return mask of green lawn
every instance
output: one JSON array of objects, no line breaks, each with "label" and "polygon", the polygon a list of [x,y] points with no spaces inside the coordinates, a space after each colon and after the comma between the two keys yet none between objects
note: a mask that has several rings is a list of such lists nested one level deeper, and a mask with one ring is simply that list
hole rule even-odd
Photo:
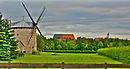
[{"label": "green lawn", "polygon": [[44,52],[44,53],[39,54],[41,55],[31,55],[27,54],[23,57],[18,58],[15,60],[11,62],[17,62],[32,63],[59,63],[63,62],[68,63],[74,63],[89,64],[101,64],[107,62],[107,63],[116,64],[120,64],[121,62],[116,61],[109,58],[102,56],[97,55],[99,54],[87,54],[73,53],[56,53],[56,55],[52,55],[51,53]]},{"label": "green lawn", "polygon": [[[23,63],[58,63],[65,62],[67,65],[67,63],[71,63],[76,64],[74,63],[85,64],[102,64],[106,62],[110,64],[123,64],[121,62],[113,60],[109,58],[102,56],[101,56],[97,54],[87,54],[73,53],[56,53],[56,55],[52,55],[51,53],[44,52],[44,53],[39,54],[41,55],[33,55],[27,54],[23,57],[20,57],[15,60],[11,61],[14,63],[16,62],[20,63],[18,62]],[[94,68],[83,68],[86,69],[96,69]],[[75,69],[80,69],[78,68],[77,68]],[[19,69],[18,67],[17,69]],[[42,67],[41,69],[43,69]],[[97,69],[99,69],[98,67]]]}]

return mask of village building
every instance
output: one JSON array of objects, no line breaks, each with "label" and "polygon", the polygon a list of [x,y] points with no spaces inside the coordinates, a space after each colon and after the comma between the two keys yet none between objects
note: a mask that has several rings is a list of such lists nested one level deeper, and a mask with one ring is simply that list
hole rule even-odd
[{"label": "village building", "polygon": [[100,37],[96,37],[95,40],[103,40],[105,38]]},{"label": "village building", "polygon": [[74,41],[75,41],[75,39],[74,34],[54,34],[53,38],[59,40],[63,40],[70,39]]}]

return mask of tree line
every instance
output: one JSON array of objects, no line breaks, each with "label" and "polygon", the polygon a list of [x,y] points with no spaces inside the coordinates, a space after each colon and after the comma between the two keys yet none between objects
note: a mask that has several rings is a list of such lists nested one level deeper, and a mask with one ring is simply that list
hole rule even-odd
[{"label": "tree line", "polygon": [[43,39],[40,35],[38,35],[37,40],[38,41],[37,43],[38,45],[37,44],[38,48],[39,51],[54,50],[89,50],[94,51],[92,50],[96,51],[101,48],[114,47],[126,46],[130,46],[130,40],[125,39],[113,38],[105,38],[101,40],[96,40],[92,38],[78,37],[77,36],[77,40],[75,41],[74,41],[70,39],[64,40],[60,40],[60,41],[56,39],[50,38],[48,39],[44,37]]}]

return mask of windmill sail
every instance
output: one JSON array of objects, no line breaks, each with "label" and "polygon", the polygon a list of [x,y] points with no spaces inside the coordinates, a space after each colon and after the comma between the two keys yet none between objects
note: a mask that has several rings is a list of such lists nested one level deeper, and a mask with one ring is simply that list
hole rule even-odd
[{"label": "windmill sail", "polygon": [[23,16],[22,20],[15,22],[11,23],[11,26],[15,26],[16,25],[22,27],[30,27],[32,24],[32,22],[29,22],[25,21],[24,16]]},{"label": "windmill sail", "polygon": [[30,35],[27,45],[28,46],[30,42],[33,35],[33,33],[35,30],[39,30],[38,31],[42,37],[44,37],[41,32],[37,25],[39,22],[41,18],[42,17],[45,10],[45,6],[38,18],[36,22],[34,21],[31,15],[26,7],[26,6],[22,1],[22,4],[27,13],[31,20],[33,25],[33,29],[31,33],[30,34]]}]

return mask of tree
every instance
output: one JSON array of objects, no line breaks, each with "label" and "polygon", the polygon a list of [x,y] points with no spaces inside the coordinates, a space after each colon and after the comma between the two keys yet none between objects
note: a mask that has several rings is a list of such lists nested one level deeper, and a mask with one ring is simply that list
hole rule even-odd
[{"label": "tree", "polygon": [[9,24],[8,20],[4,19],[2,19],[2,15],[0,12],[0,60],[8,60],[15,59],[17,56],[17,52],[15,51],[16,49],[16,43],[13,39],[9,38],[12,36],[9,32],[9,26],[8,22]]},{"label": "tree", "polygon": [[45,42],[46,38],[44,37],[43,39],[42,36],[38,35],[37,38],[37,45],[38,51],[43,52],[41,51],[45,50]]},{"label": "tree", "polygon": [[104,47],[103,46],[103,45],[102,41],[99,41],[97,46],[100,48]]}]

